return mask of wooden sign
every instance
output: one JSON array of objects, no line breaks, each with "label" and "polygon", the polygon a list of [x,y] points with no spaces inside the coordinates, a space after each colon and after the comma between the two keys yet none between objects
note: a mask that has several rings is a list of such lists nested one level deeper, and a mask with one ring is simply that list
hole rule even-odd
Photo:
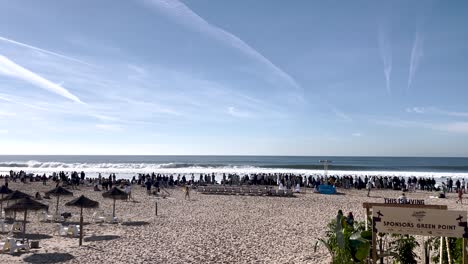
[{"label": "wooden sign", "polygon": [[455,237],[468,238],[467,217],[466,211],[459,211],[443,210],[419,208],[378,207],[373,207],[373,232],[401,234],[406,234],[428,236]]}]

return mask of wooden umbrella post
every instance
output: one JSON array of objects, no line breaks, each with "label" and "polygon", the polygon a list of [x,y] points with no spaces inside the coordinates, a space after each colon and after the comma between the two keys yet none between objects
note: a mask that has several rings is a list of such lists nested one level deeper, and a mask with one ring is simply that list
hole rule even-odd
[{"label": "wooden umbrella post", "polygon": [[158,213],[158,207],[157,200],[155,200],[155,214],[157,217]]},{"label": "wooden umbrella post", "polygon": [[365,231],[368,231],[369,219],[370,213],[370,209],[368,208],[366,208],[365,223]]},{"label": "wooden umbrella post", "polygon": [[443,244],[444,240],[442,236],[440,239],[439,255],[439,264],[442,264],[443,254]]},{"label": "wooden umbrella post", "polygon": [[377,233],[372,230],[372,264],[377,264]]},{"label": "wooden umbrella post", "polygon": [[114,197],[113,202],[113,220],[115,217],[115,206],[116,200]]},{"label": "wooden umbrella post", "polygon": [[3,218],[3,194],[1,194],[1,198],[2,200],[0,202],[0,218]]},{"label": "wooden umbrella post", "polygon": [[79,246],[83,245],[82,244],[83,232],[83,206],[81,206],[80,215],[80,231]]},{"label": "wooden umbrella post", "polygon": [[468,244],[468,240],[467,238],[463,238],[463,243],[462,247],[463,253],[463,262],[461,263],[465,264],[468,264],[468,257],[467,250]]},{"label": "wooden umbrella post", "polygon": [[26,224],[27,214],[27,210],[25,210],[24,216],[23,231],[23,244],[25,241],[26,237],[25,233],[26,235]]},{"label": "wooden umbrella post", "polygon": [[58,215],[59,200],[60,196],[61,195],[57,195],[56,211],[56,215]]},{"label": "wooden umbrella post", "polygon": [[447,253],[448,260],[448,264],[451,264],[452,263],[451,258],[450,250],[449,245],[449,238],[447,237],[445,237],[445,241]]}]

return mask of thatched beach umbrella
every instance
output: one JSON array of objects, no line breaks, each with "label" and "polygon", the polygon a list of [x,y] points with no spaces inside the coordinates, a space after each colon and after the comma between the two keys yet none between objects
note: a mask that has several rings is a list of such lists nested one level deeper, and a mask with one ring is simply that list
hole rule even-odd
[{"label": "thatched beach umbrella", "polygon": [[35,211],[44,209],[44,210],[48,209],[48,206],[39,202],[36,201],[29,197],[28,197],[17,200],[17,202],[5,208],[5,211],[13,211],[15,212],[20,211],[24,211],[23,235],[23,241],[25,238],[26,231],[27,211],[29,210],[33,210]]},{"label": "thatched beach umbrella", "polygon": [[49,195],[55,196],[57,197],[56,210],[56,214],[58,214],[59,200],[61,195],[62,196],[73,196],[73,193],[64,188],[60,186],[59,186],[45,193]]},{"label": "thatched beach umbrella", "polygon": [[[32,198],[30,195],[17,190],[15,190],[7,195],[1,199],[2,203],[3,201],[7,201],[7,207],[9,203],[11,201],[16,201],[25,198]],[[14,213],[14,219],[16,219],[16,210]]]},{"label": "thatched beach umbrella", "polygon": [[113,218],[115,218],[115,204],[117,199],[120,200],[126,200],[128,196],[129,195],[125,192],[116,187],[113,187],[112,189],[107,192],[106,192],[101,195],[105,198],[108,198],[113,199]]},{"label": "thatched beach umbrella", "polygon": [[83,245],[82,244],[83,232],[83,208],[95,208],[99,206],[99,203],[86,197],[82,194],[81,196],[67,203],[66,202],[66,206],[75,206],[80,207],[80,229],[79,246]]},{"label": "thatched beach umbrella", "polygon": [[[5,194],[9,194],[13,192],[13,191],[4,185],[3,184],[0,188],[1,199],[3,199]],[[0,200],[0,217],[3,211],[3,200]]]},{"label": "thatched beach umbrella", "polygon": [[5,201],[11,201],[18,200],[24,198],[33,198],[30,195],[17,190],[14,191],[5,196],[0,200]]}]

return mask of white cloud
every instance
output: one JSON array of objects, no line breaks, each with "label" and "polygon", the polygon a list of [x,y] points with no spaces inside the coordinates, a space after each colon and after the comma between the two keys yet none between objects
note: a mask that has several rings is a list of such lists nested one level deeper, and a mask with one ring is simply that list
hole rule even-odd
[{"label": "white cloud", "polygon": [[374,120],[375,124],[386,126],[404,128],[423,128],[438,131],[443,131],[453,133],[457,133],[468,134],[468,122],[425,122],[415,121],[396,119],[380,119],[378,120]]},{"label": "white cloud", "polygon": [[118,131],[122,131],[123,129],[120,125],[112,124],[96,124],[96,128],[100,129],[101,130],[112,131],[116,132]]},{"label": "white cloud", "polygon": [[79,103],[83,103],[80,99],[61,86],[48,80],[37,74],[15,63],[4,56],[0,55],[0,73],[7,76],[16,78],[30,83],[41,88],[45,89],[62,96],[71,100]]},{"label": "white cloud", "polygon": [[7,134],[9,131],[5,129],[0,129],[0,134]]},{"label": "white cloud", "polygon": [[468,135],[468,122],[454,122],[446,124],[438,125],[435,128],[440,130],[455,133],[463,133],[463,134],[467,133]]},{"label": "white cloud", "polygon": [[406,108],[406,112],[411,113],[423,114],[427,112],[427,110],[425,108],[421,107],[412,107],[410,108]]},{"label": "white cloud", "polygon": [[332,110],[338,118],[342,120],[347,122],[351,122],[352,120],[352,118],[340,110],[334,107],[332,107]]},{"label": "white cloud", "polygon": [[442,109],[435,107],[408,107],[410,108],[406,108],[406,112],[410,113],[423,114],[434,114],[450,116],[455,117],[468,117],[468,112],[454,111],[450,111]]},{"label": "white cloud", "polygon": [[468,112],[446,112],[446,114],[451,116],[458,117],[468,117]]},{"label": "white cloud", "polygon": [[231,116],[243,118],[251,117],[252,116],[251,113],[244,111],[239,110],[232,106],[228,107],[228,114],[232,115]]},{"label": "white cloud", "polygon": [[360,137],[363,135],[361,133],[357,132],[355,133],[353,133],[352,136],[355,137]]},{"label": "white cloud", "polygon": [[[16,113],[14,112],[0,111],[0,117],[9,117],[16,116]],[[0,99],[1,101],[1,97]]]}]

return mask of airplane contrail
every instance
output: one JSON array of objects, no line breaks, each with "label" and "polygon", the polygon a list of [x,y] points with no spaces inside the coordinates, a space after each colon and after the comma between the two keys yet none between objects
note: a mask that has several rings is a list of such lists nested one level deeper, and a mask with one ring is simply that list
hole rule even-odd
[{"label": "airplane contrail", "polygon": [[0,55],[0,73],[7,76],[16,78],[30,83],[41,88],[45,89],[69,99],[78,103],[84,104],[78,97],[74,95],[66,89],[59,85],[50,81],[39,75],[17,64],[4,56]]},{"label": "airplane contrail", "polygon": [[408,88],[410,88],[413,82],[414,77],[417,70],[419,66],[421,58],[423,57],[423,36],[418,32],[416,32],[412,50],[410,60],[409,76],[408,81]]},{"label": "airplane contrail", "polygon": [[19,46],[28,48],[34,50],[38,51],[52,55],[71,61],[75,62],[89,66],[93,66],[93,65],[84,61],[68,56],[64,55],[51,51],[40,48],[30,45],[20,42],[7,38],[0,36],[0,40],[3,41],[14,44]]}]

